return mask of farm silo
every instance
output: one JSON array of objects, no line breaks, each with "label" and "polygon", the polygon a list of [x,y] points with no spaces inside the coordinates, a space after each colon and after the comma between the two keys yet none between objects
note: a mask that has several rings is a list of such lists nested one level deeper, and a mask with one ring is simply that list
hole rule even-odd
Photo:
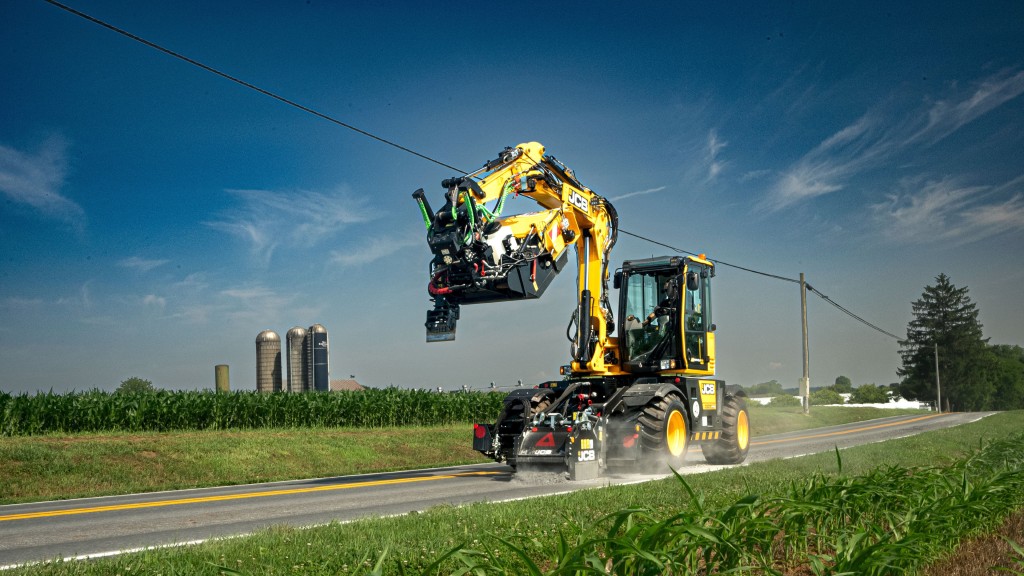
[{"label": "farm silo", "polygon": [[224,364],[219,364],[215,366],[215,388],[218,393],[226,393],[230,392],[229,373],[229,366]]},{"label": "farm silo", "polygon": [[263,393],[280,392],[282,388],[281,359],[281,343],[279,335],[271,330],[266,330],[257,334],[256,341],[257,375],[257,391]]},{"label": "farm silo", "polygon": [[289,330],[287,334],[287,355],[288,381],[287,392],[305,392],[311,389],[308,378],[304,345],[307,334],[306,329],[296,326]]},{"label": "farm silo", "polygon": [[307,369],[310,388],[315,391],[329,391],[329,355],[328,334],[326,328],[318,323],[309,327],[306,337]]}]

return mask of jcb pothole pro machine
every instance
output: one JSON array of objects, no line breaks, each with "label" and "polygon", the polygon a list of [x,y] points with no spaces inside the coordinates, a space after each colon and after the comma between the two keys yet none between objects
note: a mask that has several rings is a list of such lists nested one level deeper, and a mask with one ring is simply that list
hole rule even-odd
[{"label": "jcb pothole pro machine", "polygon": [[[518,470],[538,468],[565,470],[573,480],[598,477],[609,466],[650,471],[681,466],[691,442],[699,444],[708,463],[731,464],[743,462],[749,449],[749,418],[742,394],[715,377],[715,333],[710,304],[714,264],[702,256],[676,256],[626,261],[611,275],[608,261],[618,233],[617,213],[608,201],[580,183],[571,169],[546,153],[542,144],[532,142],[506,149],[474,173],[443,180],[447,201],[435,213],[421,188],[414,193],[427,227],[427,239],[432,255],[428,290],[435,308],[427,312],[427,342],[454,341],[461,305],[539,298],[567,264],[569,247],[576,248],[578,299],[567,330],[572,362],[560,370],[565,378],[510,392],[496,422],[474,424],[473,448]],[[509,196],[526,196],[541,205],[540,211],[501,217]],[[609,300],[608,277],[619,291],[617,323]]]}]

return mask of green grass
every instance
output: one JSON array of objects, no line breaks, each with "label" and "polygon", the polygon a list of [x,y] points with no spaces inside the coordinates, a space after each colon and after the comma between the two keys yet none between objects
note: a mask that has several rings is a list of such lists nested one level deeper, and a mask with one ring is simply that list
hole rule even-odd
[{"label": "green grass", "polygon": [[471,432],[468,424],[455,427],[422,427],[367,429],[313,428],[120,434],[84,434],[0,438],[0,503],[9,503],[198,487],[353,474],[487,461],[470,447]]},{"label": "green grass", "polygon": [[[0,437],[0,503],[10,503],[318,477],[464,464],[488,461],[471,449],[471,426],[462,425],[398,428],[314,428],[118,433],[102,433]],[[765,408],[758,406],[750,409],[753,436],[895,415],[898,411],[874,408],[825,407],[812,409],[809,418],[798,408]]]},{"label": "green grass", "polygon": [[[1023,412],[1000,414],[963,426],[841,451],[841,475],[836,454],[829,453],[760,463],[685,478],[689,489],[675,479],[606,488],[525,501],[436,508],[421,514],[305,529],[275,528],[253,536],[176,549],[163,549],[102,560],[30,567],[13,574],[220,574],[224,566],[243,574],[368,574],[384,553],[383,573],[420,573],[457,545],[469,549],[442,562],[441,574],[455,573],[474,561],[490,567],[480,574],[528,573],[529,566],[516,549],[543,574],[554,573],[557,558],[590,557],[607,560],[599,555],[616,549],[617,574],[662,573],[654,569],[645,571],[637,557],[628,558],[630,537],[661,547],[645,551],[661,559],[681,557],[659,555],[674,544],[657,525],[673,518],[686,536],[705,538],[733,520],[721,516],[731,509],[759,539],[770,533],[780,542],[811,542],[807,546],[780,553],[779,560],[811,570],[816,556],[825,567],[835,565],[837,557],[851,550],[850,559],[871,559],[879,534],[857,535],[869,529],[847,521],[863,517],[868,526],[894,527],[906,510],[940,523],[911,525],[915,549],[904,547],[917,566],[954,548],[958,532],[999,521],[1000,509],[1020,498]],[[781,531],[756,532],[763,520],[792,521]],[[798,531],[814,525],[825,538],[819,542]],[[626,522],[616,529],[604,515],[634,509],[617,516]],[[779,505],[812,493],[818,496],[808,504]],[[981,454],[977,450],[993,440],[1005,442]],[[835,507],[852,513],[836,515],[821,514]],[[877,573],[904,573],[883,567]],[[755,508],[759,501],[775,508]],[[699,543],[691,551],[703,552]]]},{"label": "green grass", "polygon": [[747,402],[753,436],[771,435],[786,432],[844,424],[872,419],[915,413],[926,413],[926,411],[911,409],[892,409],[869,407],[811,406],[809,413],[805,415],[800,406],[790,407],[780,407],[762,406],[754,402]]}]

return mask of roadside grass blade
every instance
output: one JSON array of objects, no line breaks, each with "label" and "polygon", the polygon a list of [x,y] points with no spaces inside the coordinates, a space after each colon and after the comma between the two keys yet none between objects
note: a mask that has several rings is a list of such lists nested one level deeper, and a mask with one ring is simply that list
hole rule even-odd
[{"label": "roadside grass blade", "polygon": [[515,553],[523,562],[527,566],[528,572],[531,576],[543,576],[543,573],[536,564],[524,550],[505,539],[497,536],[491,535],[492,539],[493,538]]},{"label": "roadside grass blade", "polygon": [[1005,536],[1002,536],[1003,540],[1007,542],[1014,552],[1016,553],[1017,557],[1012,559],[1017,568],[1007,567],[994,567],[995,570],[1006,572],[1013,574],[1016,576],[1024,576],[1024,547],[1013,540]]},{"label": "roadside grass blade", "polygon": [[672,473],[681,484],[690,497],[690,505],[697,513],[704,514],[704,498],[703,494],[697,494],[681,474],[673,468]]},{"label": "roadside grass blade", "polygon": [[207,562],[207,564],[217,569],[219,574],[226,576],[248,576],[247,573],[241,572],[235,569],[224,566],[219,565],[211,562]]},{"label": "roadside grass blade", "polygon": [[379,557],[376,563],[370,572],[367,573],[367,576],[383,576],[383,565],[390,549],[386,546]]},{"label": "roadside grass blade", "polygon": [[[464,544],[460,544],[447,552],[432,562],[422,570],[421,574],[440,574],[440,567],[446,560],[455,556],[464,550]],[[468,573],[464,571],[462,572],[456,572],[452,574],[464,574]]]}]

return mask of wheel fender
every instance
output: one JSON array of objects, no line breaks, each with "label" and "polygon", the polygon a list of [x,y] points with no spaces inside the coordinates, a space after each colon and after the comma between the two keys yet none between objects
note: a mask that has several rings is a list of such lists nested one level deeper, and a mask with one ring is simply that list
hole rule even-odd
[{"label": "wheel fender", "polygon": [[[622,401],[631,411],[638,411],[655,399],[662,398],[672,395],[678,396],[683,406],[688,406],[684,388],[671,383],[655,382],[635,383],[623,396]],[[685,412],[688,425],[692,425],[692,415],[688,409]]]},{"label": "wheel fender", "polygon": [[745,398],[748,398],[748,396],[744,389],[740,385],[732,384],[726,384],[725,387],[725,393],[728,395]]}]

